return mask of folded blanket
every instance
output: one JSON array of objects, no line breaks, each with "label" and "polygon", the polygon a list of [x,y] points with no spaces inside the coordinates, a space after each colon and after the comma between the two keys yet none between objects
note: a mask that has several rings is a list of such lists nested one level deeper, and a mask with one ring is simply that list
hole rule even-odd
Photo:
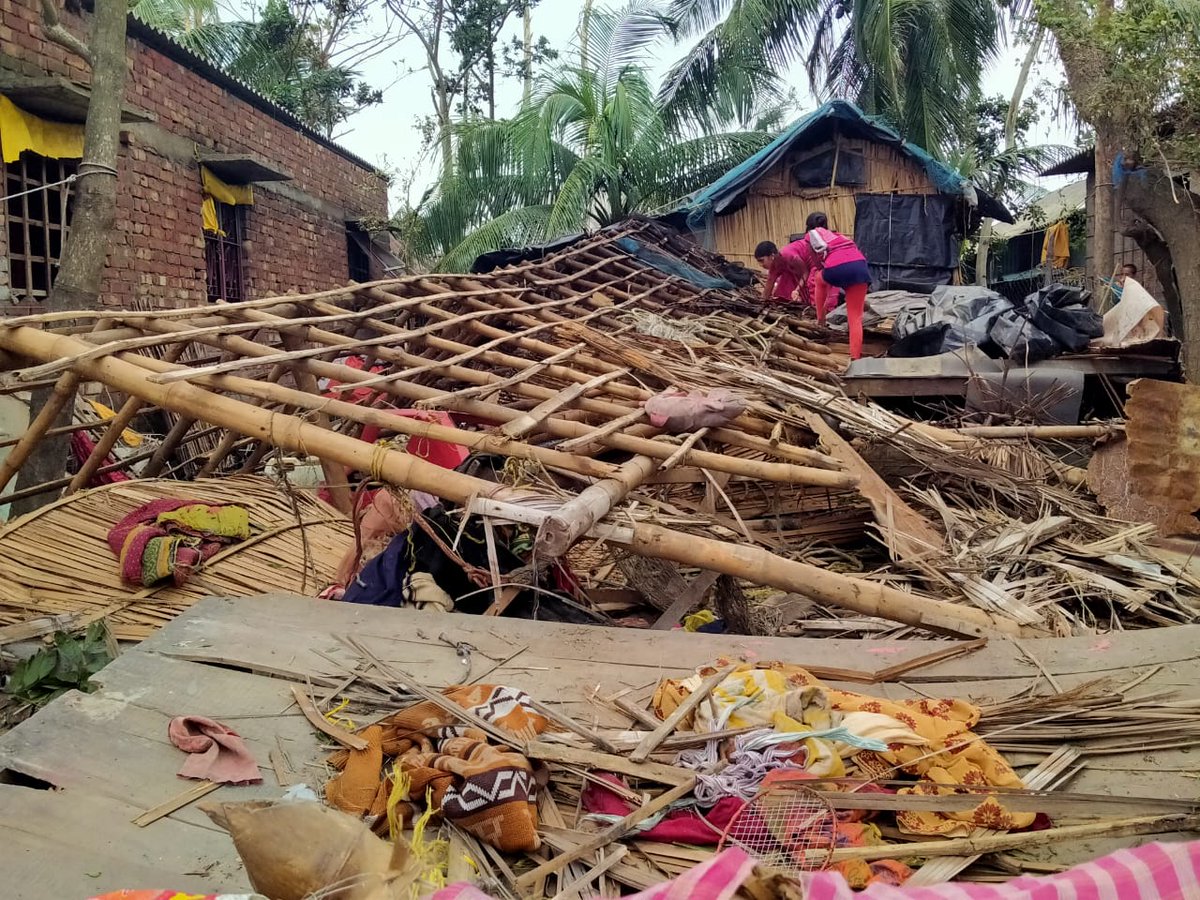
[{"label": "folded blanket", "polygon": [[149,587],[169,577],[178,585],[184,584],[199,564],[219,551],[222,547],[250,536],[248,512],[244,507],[233,505],[212,505],[173,499],[160,499],[145,504],[127,515],[109,531],[107,538],[110,547],[119,560],[122,578],[128,582]]},{"label": "folded blanket", "polygon": [[[390,810],[406,823],[419,814],[428,796],[436,810],[471,834],[505,852],[527,851],[538,848],[536,793],[531,762],[515,751],[487,744],[487,736],[427,700],[392,715],[359,734],[369,743],[366,750],[337,752],[329,760],[340,773],[325,785],[329,805],[355,815],[382,817]],[[488,722],[522,737],[537,735],[548,728],[549,721],[532,709],[526,692],[498,685],[473,685],[448,688],[444,696]]]}]

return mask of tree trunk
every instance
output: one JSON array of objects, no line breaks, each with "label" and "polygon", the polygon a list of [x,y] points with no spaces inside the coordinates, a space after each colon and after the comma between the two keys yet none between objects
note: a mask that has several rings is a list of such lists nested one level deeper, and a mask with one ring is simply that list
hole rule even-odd
[{"label": "tree trunk", "polygon": [[444,77],[438,76],[436,80],[435,95],[439,128],[442,160],[442,180],[448,180],[454,173],[453,142],[451,131],[452,114],[449,88]]},{"label": "tree trunk", "polygon": [[[1095,278],[1099,287],[1100,279],[1111,278],[1115,273],[1115,214],[1113,172],[1113,164],[1120,145],[1113,128],[1106,123],[1096,125],[1094,161],[1095,181],[1093,254]],[[1102,291],[1096,290],[1097,300],[1102,296]]]},{"label": "tree trunk", "polygon": [[[1156,269],[1160,276],[1173,274],[1174,281],[1164,280],[1164,291],[1169,283],[1181,300],[1174,326],[1176,336],[1181,340],[1185,370],[1194,374],[1200,371],[1200,255],[1194,249],[1200,245],[1200,214],[1194,204],[1197,199],[1160,169],[1151,168],[1125,171],[1120,180],[1119,189],[1122,205],[1156,233],[1151,245],[1157,254]],[[1161,257],[1165,251],[1169,254],[1171,266]]]},{"label": "tree trunk", "polygon": [[993,220],[985,217],[981,222],[977,249],[975,277],[975,284],[981,286],[987,286],[988,282],[987,272],[993,231]]},{"label": "tree trunk", "polygon": [[[71,223],[54,285],[43,306],[45,312],[97,307],[107,254],[116,216],[117,166],[122,105],[126,73],[125,42],[128,4],[122,0],[96,0],[91,36],[92,76],[85,128],[83,157],[78,172]],[[65,471],[69,442],[68,434],[44,437],[21,470],[17,490],[61,478]],[[45,494],[13,503],[12,518],[39,507],[51,498]],[[31,409],[37,410],[50,400],[51,387],[32,392]],[[66,402],[51,427],[68,424],[73,414],[74,402]]]},{"label": "tree trunk", "polygon": [[533,37],[531,7],[530,2],[525,2],[523,6],[523,92],[522,107],[527,106],[531,100],[533,77]]},{"label": "tree trunk", "polygon": [[[1045,30],[1039,27],[1034,34],[1024,59],[1010,102],[1005,124],[1005,138],[1004,149],[1007,153],[1016,147],[1016,132],[1023,96],[1031,71],[1044,39]],[[984,286],[988,284],[987,273],[993,230],[993,223],[991,219],[984,219],[981,225],[976,264],[976,284]]]}]

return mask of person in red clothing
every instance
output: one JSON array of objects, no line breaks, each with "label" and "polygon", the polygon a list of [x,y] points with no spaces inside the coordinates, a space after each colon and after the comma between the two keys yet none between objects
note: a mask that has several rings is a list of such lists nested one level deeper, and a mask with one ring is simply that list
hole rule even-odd
[{"label": "person in red clothing", "polygon": [[778,301],[789,302],[794,300],[804,278],[804,264],[798,247],[799,241],[793,242],[780,249],[773,241],[761,241],[755,249],[755,258],[768,273],[764,287],[764,302]]},{"label": "person in red clothing", "polygon": [[[849,331],[850,354],[852,359],[861,359],[863,339],[863,314],[871,277],[866,259],[851,238],[829,230],[827,217],[821,212],[810,215],[806,224],[807,234],[803,240],[823,267],[817,275],[815,303],[819,311],[826,306],[829,288],[841,289],[845,293]],[[805,278],[809,267],[805,264]]]}]

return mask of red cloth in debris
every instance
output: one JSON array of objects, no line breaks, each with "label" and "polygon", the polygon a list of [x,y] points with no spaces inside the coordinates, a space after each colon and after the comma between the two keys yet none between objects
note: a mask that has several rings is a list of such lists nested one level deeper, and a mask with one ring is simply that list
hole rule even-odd
[{"label": "red cloth in debris", "polygon": [[[703,815],[694,809],[679,810],[668,813],[658,824],[637,836],[642,839],[669,843],[674,842],[701,845],[717,845],[724,830],[737,812],[743,807],[744,801],[738,798],[724,797]],[[582,800],[583,807],[590,813],[624,817],[633,811],[634,806],[617,794],[594,781],[589,781],[583,793]],[[597,773],[597,778],[609,781],[620,786],[625,786],[624,781],[613,775],[605,773]]]},{"label": "red cloth in debris", "polygon": [[177,773],[180,777],[230,784],[260,784],[262,779],[257,763],[240,736],[223,724],[202,716],[180,716],[172,719],[168,726],[168,736],[172,744],[189,755]]},{"label": "red cloth in debris", "polygon": [[[96,448],[96,442],[84,431],[78,431],[73,433],[70,444],[73,457],[78,465],[82,466]],[[129,476],[122,471],[113,471],[102,474],[98,473],[93,475],[86,486],[90,487],[129,480]],[[102,465],[108,465],[118,462],[111,452],[104,460]]]},{"label": "red cloth in debris", "polygon": [[721,427],[735,419],[746,409],[747,403],[746,399],[725,388],[715,388],[707,391],[697,390],[687,392],[677,389],[671,389],[661,392],[646,400],[644,406],[653,425],[672,433],[690,432],[705,427]]}]

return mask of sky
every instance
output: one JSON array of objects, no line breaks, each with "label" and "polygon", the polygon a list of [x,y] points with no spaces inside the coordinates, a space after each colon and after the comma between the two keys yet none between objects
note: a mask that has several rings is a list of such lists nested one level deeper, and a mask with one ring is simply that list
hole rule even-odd
[{"label": "sky", "polygon": [[[398,205],[406,182],[414,202],[435,179],[438,167],[436,157],[423,151],[418,121],[432,111],[428,73],[420,69],[425,58],[416,39],[408,36],[388,51],[366,62],[359,71],[368,83],[384,89],[382,104],[361,111],[340,126],[334,137],[338,143],[382,169],[399,175],[391,193],[393,212]],[[543,35],[560,54],[571,46],[584,0],[543,0],[533,11],[534,35]],[[1011,96],[1026,49],[1020,46],[1006,49],[984,76],[985,93]],[[1047,112],[1029,135],[1032,143],[1074,144],[1072,133]],[[522,96],[519,82],[502,80],[498,87],[498,116],[514,112]],[[1044,51],[1029,85],[1030,89],[1042,78],[1054,86],[1062,81],[1061,70],[1052,54]],[[802,101],[797,116],[817,105],[808,88],[808,82],[801,66],[796,66],[789,79]],[[658,50],[659,59],[651,74],[659,79],[687,48],[665,45]],[[522,23],[516,18],[502,37],[501,44],[518,34]],[[1061,181],[1047,181],[1046,187],[1058,187]]]}]

